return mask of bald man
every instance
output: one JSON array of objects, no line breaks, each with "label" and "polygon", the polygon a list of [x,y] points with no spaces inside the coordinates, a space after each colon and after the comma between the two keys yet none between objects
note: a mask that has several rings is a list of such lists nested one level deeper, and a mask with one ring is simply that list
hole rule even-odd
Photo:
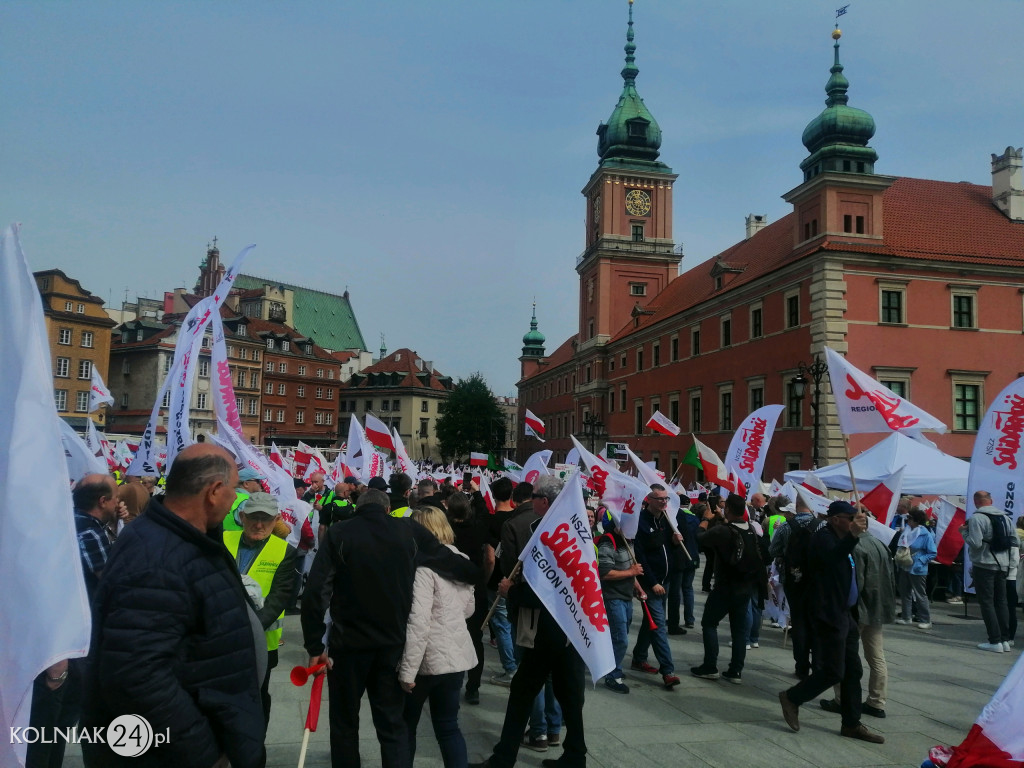
[{"label": "bald man", "polygon": [[[177,456],[168,474],[164,499],[152,499],[146,513],[125,528],[109,558],[95,594],[93,632],[85,690],[82,726],[106,728],[114,718],[128,714],[145,717],[154,733],[169,734],[168,742],[145,751],[146,764],[258,768],[265,764],[265,725],[259,687],[266,670],[266,647],[262,627],[248,605],[237,566],[223,544],[221,524],[234,502],[238,476],[233,458],[220,447],[208,443],[189,446]],[[138,765],[137,758],[116,755],[106,744],[82,745],[86,765]]]}]

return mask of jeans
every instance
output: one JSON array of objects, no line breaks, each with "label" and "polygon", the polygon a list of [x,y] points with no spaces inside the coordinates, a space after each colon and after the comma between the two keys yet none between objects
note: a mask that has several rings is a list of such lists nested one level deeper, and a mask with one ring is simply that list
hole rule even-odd
[{"label": "jeans", "polygon": [[812,700],[835,684],[840,683],[840,704],[843,727],[855,727],[860,724],[862,710],[861,687],[862,668],[859,655],[859,635],[857,623],[848,615],[844,626],[834,627],[812,619],[812,631],[816,636],[815,648],[816,654],[814,669],[809,677],[786,691],[786,695],[791,702],[799,706]]},{"label": "jeans", "polygon": [[915,615],[921,623],[930,623],[930,609],[926,589],[927,574],[913,575],[908,571],[902,569],[898,570],[898,580],[900,595],[902,603],[902,618],[910,621]]},{"label": "jeans", "polygon": [[562,726],[562,711],[554,694],[552,682],[550,678],[535,698],[530,718],[529,735],[535,738],[548,734],[559,734]]},{"label": "jeans", "polygon": [[416,676],[414,690],[405,697],[404,718],[407,726],[410,766],[415,757],[417,729],[424,703],[429,700],[431,721],[445,768],[466,768],[468,760],[466,744],[458,723],[459,701],[463,677],[462,672],[428,676]]},{"label": "jeans", "polygon": [[683,606],[684,623],[691,625],[695,624],[694,609],[694,595],[693,584],[696,570],[695,566],[688,566],[679,571],[674,571],[669,575],[668,588],[668,628],[675,629],[680,627],[679,615],[680,599]]},{"label": "jeans", "polygon": [[719,652],[718,625],[725,616],[729,616],[732,641],[732,651],[728,671],[733,674],[739,674],[743,669],[745,657],[745,647],[749,630],[748,619],[748,610],[751,599],[751,589],[728,589],[724,587],[712,590],[706,602],[701,622],[704,647],[704,667],[717,669]]},{"label": "jeans", "polygon": [[628,644],[628,634],[631,623],[633,611],[632,600],[606,599],[605,603],[615,660],[615,667],[607,677],[614,680],[623,678],[622,664]]},{"label": "jeans", "polygon": [[516,671],[517,667],[512,636],[512,626],[508,615],[506,602],[505,598],[500,598],[490,621],[490,625],[495,635],[500,661],[505,672],[512,674]]},{"label": "jeans", "polygon": [[1006,575],[1002,570],[983,568],[974,565],[972,574],[976,593],[988,636],[988,642],[993,644],[1010,640],[1006,585]]},{"label": "jeans", "polygon": [[641,620],[637,640],[632,653],[634,662],[647,662],[648,650],[653,647],[654,654],[659,663],[659,672],[663,675],[669,675],[674,673],[674,665],[667,637],[666,614],[666,595],[657,596],[650,591],[646,600],[647,606],[652,618],[656,625],[656,629],[651,630],[645,617]]},{"label": "jeans", "polygon": [[955,562],[949,567],[949,578],[947,590],[947,597],[955,596],[960,597],[963,591],[963,564]]},{"label": "jeans", "polygon": [[759,643],[759,632],[762,621],[763,610],[760,606],[758,597],[755,595],[750,598],[747,610],[748,631],[747,642],[750,644]]},{"label": "jeans", "polygon": [[402,646],[358,651],[341,648],[334,654],[335,664],[328,674],[331,758],[333,768],[360,768],[359,743],[359,716],[361,700],[364,692],[368,694],[373,720],[381,750],[381,761],[383,768],[409,768],[411,762],[407,732],[404,715],[405,695],[398,682],[396,670],[402,655]]}]

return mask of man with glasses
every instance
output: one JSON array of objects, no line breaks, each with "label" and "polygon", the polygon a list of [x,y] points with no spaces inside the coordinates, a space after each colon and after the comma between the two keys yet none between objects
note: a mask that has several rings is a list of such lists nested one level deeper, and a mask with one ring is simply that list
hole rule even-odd
[{"label": "man with glasses", "polygon": [[[647,595],[647,607],[656,626],[652,631],[646,621],[641,621],[636,644],[633,649],[631,669],[651,674],[661,674],[665,688],[671,690],[681,682],[674,672],[674,665],[668,640],[666,619],[667,597],[666,585],[669,573],[669,548],[675,535],[666,517],[669,502],[668,492],[663,485],[653,484],[640,513],[635,541],[635,555],[644,572],[637,578]],[[656,668],[647,662],[648,652],[651,646],[660,665]]]},{"label": "man with glasses", "polygon": [[808,592],[806,597],[808,613],[811,617],[811,630],[816,637],[815,663],[810,676],[779,695],[783,716],[792,730],[799,731],[799,706],[815,698],[836,683],[840,683],[841,736],[882,744],[885,738],[871,731],[861,723],[862,706],[861,693],[862,668],[859,656],[859,639],[857,605],[859,595],[853,553],[860,537],[867,529],[866,515],[841,499],[831,503],[828,509],[827,523],[816,530],[810,542]]}]

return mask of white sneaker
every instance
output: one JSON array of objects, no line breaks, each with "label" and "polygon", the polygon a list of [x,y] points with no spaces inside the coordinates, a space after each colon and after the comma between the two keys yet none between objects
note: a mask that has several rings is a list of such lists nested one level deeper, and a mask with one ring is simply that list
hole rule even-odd
[{"label": "white sneaker", "polygon": [[1015,642],[1014,640],[1006,641],[1007,645],[1012,648],[1015,647]]},{"label": "white sneaker", "polygon": [[1001,642],[997,643],[982,643],[977,645],[977,648],[981,650],[994,652],[996,653],[1000,653],[1004,652],[1003,644]]},{"label": "white sneaker", "polygon": [[918,623],[917,627],[920,629],[925,630],[932,628],[932,623],[930,622],[921,622],[923,623]]},{"label": "white sneaker", "polygon": [[902,625],[908,625],[912,623],[910,619],[908,619],[899,618],[894,621],[895,624]]},{"label": "white sneaker", "polygon": [[1003,641],[1001,645],[1002,645],[1003,652],[1010,652],[1011,646],[1010,642],[1008,641]]},{"label": "white sneaker", "polygon": [[747,646],[748,649],[753,648],[759,648],[759,642],[752,642],[751,644]]},{"label": "white sneaker", "polygon": [[771,628],[779,628],[779,629],[783,628],[781,624],[774,620],[772,620],[770,624]]}]

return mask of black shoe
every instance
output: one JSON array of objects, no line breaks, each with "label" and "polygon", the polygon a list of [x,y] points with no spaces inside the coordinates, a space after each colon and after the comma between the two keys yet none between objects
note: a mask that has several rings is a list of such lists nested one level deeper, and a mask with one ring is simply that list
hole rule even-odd
[{"label": "black shoe", "polygon": [[527,731],[522,740],[522,745],[532,750],[539,752],[546,752],[548,749],[548,743],[546,734],[536,737],[530,737]]},{"label": "black shoe", "polygon": [[479,689],[467,689],[465,692],[465,700],[467,704],[474,705],[480,705],[480,696]]},{"label": "black shoe", "polygon": [[802,681],[807,679],[811,674],[809,670],[799,670],[799,669],[794,672],[795,676]]},{"label": "black shoe", "polygon": [[489,758],[482,761],[473,763],[468,763],[467,768],[490,768]]},{"label": "black shoe", "polygon": [[677,626],[675,627],[671,627],[666,631],[670,635],[687,635],[687,630],[681,627]]},{"label": "black shoe", "polygon": [[742,683],[741,676],[741,672],[731,672],[727,670],[720,675],[722,679],[734,684],[738,685]]},{"label": "black shoe", "polygon": [[862,706],[862,713],[878,718],[885,718],[886,716],[885,710],[864,703]]},{"label": "black shoe", "polygon": [[718,669],[702,665],[697,667],[692,667],[690,671],[692,675],[699,678],[712,680],[720,678]]},{"label": "black shoe", "polygon": [[825,711],[836,714],[841,714],[841,707],[839,703],[833,699],[821,699],[819,702],[821,708]]}]

